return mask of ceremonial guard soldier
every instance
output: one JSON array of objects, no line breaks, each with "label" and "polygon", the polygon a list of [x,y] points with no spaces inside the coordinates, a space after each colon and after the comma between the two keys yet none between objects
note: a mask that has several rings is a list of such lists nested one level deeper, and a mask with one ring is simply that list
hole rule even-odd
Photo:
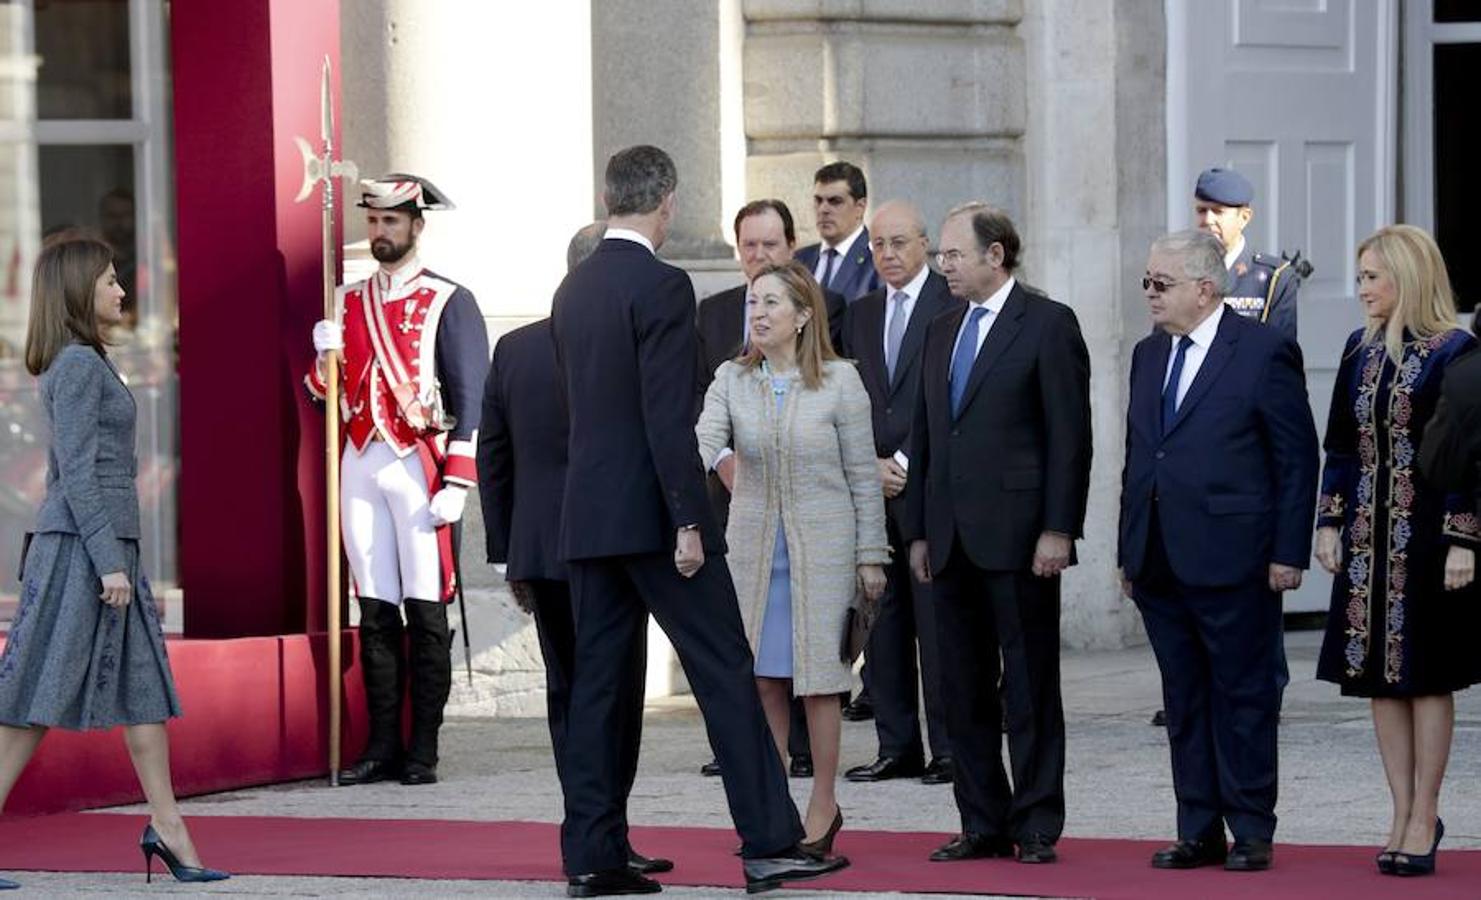
[{"label": "ceremonial guard soldier", "polygon": [[1297,337],[1297,299],[1301,280],[1310,274],[1311,266],[1296,253],[1293,258],[1256,252],[1245,242],[1244,231],[1253,217],[1254,187],[1243,175],[1233,169],[1211,168],[1200,173],[1195,187],[1194,208],[1196,227],[1219,238],[1225,249],[1225,263],[1230,273],[1230,289],[1223,301],[1241,315],[1254,318],[1279,330],[1294,341]]},{"label": "ceremonial guard soldier", "polygon": [[[463,515],[467,489],[476,483],[474,449],[489,355],[486,327],[471,291],[424,268],[415,252],[425,210],[452,209],[452,204],[428,180],[395,173],[362,185],[371,252],[381,266],[371,278],[340,287],[338,294],[339,321],[320,321],[313,331],[319,359],[305,380],[311,394],[325,396],[323,358],[336,350],[345,358],[341,405],[348,435],[341,462],[341,527],[359,608],[361,659],[370,726],[369,740],[360,760],[338,775],[341,784],[360,784],[395,778],[408,785],[436,783],[438,733],[451,684],[450,637],[446,604],[456,592],[454,525]],[[411,703],[410,740],[403,749],[401,713],[408,661]]]}]

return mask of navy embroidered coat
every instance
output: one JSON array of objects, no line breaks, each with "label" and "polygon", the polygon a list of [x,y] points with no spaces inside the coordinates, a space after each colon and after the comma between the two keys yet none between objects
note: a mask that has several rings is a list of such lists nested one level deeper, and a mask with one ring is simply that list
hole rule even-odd
[{"label": "navy embroidered coat", "polygon": [[1335,386],[1325,441],[1326,456],[1317,525],[1342,528],[1342,567],[1335,579],[1327,628],[1318,664],[1317,678],[1341,684],[1343,694],[1370,697],[1403,697],[1450,692],[1481,680],[1481,659],[1466,642],[1479,622],[1477,584],[1454,593],[1443,590],[1443,568],[1450,545],[1481,546],[1474,496],[1443,491],[1427,483],[1418,472],[1418,448],[1438,401],[1447,364],[1476,345],[1475,337],[1456,329],[1426,339],[1406,341],[1400,365],[1391,362],[1381,341],[1363,344],[1361,329],[1348,338]]}]

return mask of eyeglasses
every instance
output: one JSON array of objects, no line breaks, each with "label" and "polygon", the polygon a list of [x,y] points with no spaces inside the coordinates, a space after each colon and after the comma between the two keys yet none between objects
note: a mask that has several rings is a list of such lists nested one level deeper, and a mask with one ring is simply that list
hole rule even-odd
[{"label": "eyeglasses", "polygon": [[949,251],[936,253],[934,257],[938,265],[943,267],[949,264],[953,267],[961,263],[966,256],[963,252],[957,249],[953,249]]},{"label": "eyeglasses", "polygon": [[901,253],[915,241],[911,239],[897,237],[892,239],[887,242],[882,239],[876,239],[872,240],[870,245],[872,250],[877,253],[882,253],[886,248],[897,255]]},{"label": "eyeglasses", "polygon": [[1156,279],[1144,276],[1141,282],[1142,287],[1144,291],[1150,290],[1159,295],[1164,293],[1172,287],[1195,280],[1193,279],[1185,279],[1180,281],[1172,280]]}]

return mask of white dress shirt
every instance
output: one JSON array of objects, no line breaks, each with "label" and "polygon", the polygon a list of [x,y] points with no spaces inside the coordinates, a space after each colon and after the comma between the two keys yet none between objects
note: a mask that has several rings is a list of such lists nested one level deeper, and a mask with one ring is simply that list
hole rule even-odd
[{"label": "white dress shirt", "polygon": [[[1225,305],[1219,302],[1213,312],[1188,334],[1192,342],[1185,351],[1184,365],[1180,375],[1176,396],[1176,405],[1180,407],[1217,334],[1219,324],[1225,312]],[[1169,334],[1172,348],[1162,382],[1164,392],[1176,358],[1177,345],[1181,337]]]},{"label": "white dress shirt", "polygon": [[1241,235],[1236,245],[1225,253],[1224,260],[1226,269],[1232,270],[1241,253],[1245,250],[1246,242],[1242,235]]},{"label": "white dress shirt", "polygon": [[979,353],[988,333],[998,317],[1009,295],[1016,284],[1016,279],[1011,276],[995,293],[985,300],[970,303],[966,314],[963,318],[953,345],[953,353],[951,358],[955,358],[956,348],[959,344],[972,310],[985,307],[988,311],[987,315],[981,318],[978,326],[977,343],[973,356]]},{"label": "white dress shirt", "polygon": [[651,253],[655,253],[655,249],[651,241],[644,235],[634,230],[618,227],[608,227],[604,233],[604,239],[618,239],[630,241],[642,245]]},{"label": "white dress shirt", "polygon": [[898,314],[904,315],[907,328],[914,308],[929,274],[929,267],[924,265],[914,278],[898,290],[886,284],[884,285],[886,293],[885,314],[881,338],[886,360],[888,356],[888,337],[892,316],[896,315],[895,304],[895,296],[902,291],[906,295],[906,299]]},{"label": "white dress shirt", "polygon": [[828,249],[837,251],[838,257],[834,265],[834,276],[836,277],[838,270],[858,239],[862,236],[864,226],[861,222],[855,231],[838,244],[830,244],[824,241],[819,248],[819,258],[813,274],[818,283],[827,289],[827,285],[823,284],[823,279],[828,263]]}]

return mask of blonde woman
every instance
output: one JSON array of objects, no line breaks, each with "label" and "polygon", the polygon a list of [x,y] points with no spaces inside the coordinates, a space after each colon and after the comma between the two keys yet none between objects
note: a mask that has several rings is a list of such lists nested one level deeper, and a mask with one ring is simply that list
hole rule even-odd
[{"label": "blonde woman", "polygon": [[24,557],[21,596],[0,661],[0,807],[48,728],[105,729],[120,725],[151,815],[140,842],[148,874],[157,855],[179,882],[208,882],[227,878],[227,874],[202,866],[176,802],[171,780],[165,721],[181,714],[154,600],[140,565],[134,400],[106,355],[108,333],[124,323],[123,298],[108,245],[89,239],[60,239],[43,248],[36,265],[25,351],[27,369],[38,378],[40,395],[52,432],[45,496]]},{"label": "blonde woman", "polygon": [[851,667],[839,657],[848,606],[859,588],[876,600],[885,588],[884,564],[889,561],[882,496],[874,449],[870,401],[853,365],[836,357],[830,344],[823,294],[804,265],[791,261],[762,270],[751,283],[747,301],[748,343],[739,359],[721,364],[708,391],[697,429],[701,457],[708,468],[725,447],[733,446],[737,461],[727,534],[729,564],[755,660],[757,685],[779,754],[786,754],[791,694],[803,697],[815,768],[813,788],[805,819],[805,850],[827,857],[843,820],[835,795],[842,713],[836,695],[852,687]]},{"label": "blonde woman", "polygon": [[1453,693],[1481,679],[1472,637],[1477,600],[1474,580],[1476,548],[1481,541],[1474,496],[1444,493],[1419,477],[1416,458],[1420,441],[1434,412],[1448,363],[1475,346],[1475,338],[1460,329],[1444,262],[1430,234],[1415,226],[1397,225],[1379,230],[1358,247],[1358,295],[1368,321],[1347,341],[1333,395],[1325,444],[1327,453],[1319,504],[1315,556],[1336,578],[1317,676],[1340,685],[1344,695],[1370,698],[1376,736],[1393,801],[1392,829],[1376,863],[1386,875],[1432,874],[1443,825],[1438,816],[1438,798],[1450,748],[1454,716]]}]

